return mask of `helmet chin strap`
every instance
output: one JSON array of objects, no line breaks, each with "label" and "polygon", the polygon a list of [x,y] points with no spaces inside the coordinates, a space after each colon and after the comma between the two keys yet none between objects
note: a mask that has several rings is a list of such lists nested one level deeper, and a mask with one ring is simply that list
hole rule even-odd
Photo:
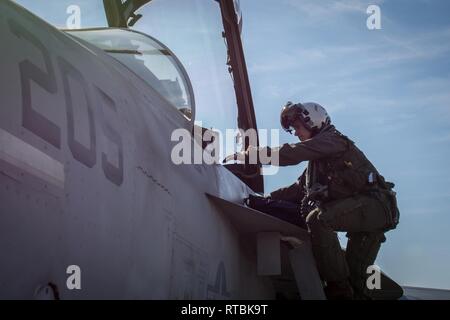
[{"label": "helmet chin strap", "polygon": [[314,136],[325,131],[331,126],[333,125],[330,124],[325,124],[322,128],[312,135]]}]

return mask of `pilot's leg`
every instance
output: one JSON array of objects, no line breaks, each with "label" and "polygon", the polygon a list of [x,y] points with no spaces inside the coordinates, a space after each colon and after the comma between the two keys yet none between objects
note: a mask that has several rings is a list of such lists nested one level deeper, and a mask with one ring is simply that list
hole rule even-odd
[{"label": "pilot's leg", "polygon": [[[389,208],[388,210],[378,198],[362,195],[352,197],[326,204],[317,217],[318,220],[332,230],[341,231],[348,231],[349,239],[346,252],[346,259],[350,274],[350,279],[353,286],[360,295],[366,287],[367,267],[374,263],[382,242],[385,240],[384,233],[385,228],[388,222]],[[337,269],[340,270],[342,262],[337,262]],[[334,267],[331,264],[330,268]]]},{"label": "pilot's leg", "polygon": [[318,270],[322,279],[327,282],[327,286],[325,290],[328,299],[353,299],[353,292],[349,282],[349,271],[345,256],[341,249],[337,234],[331,227],[320,219],[322,212],[320,209],[314,209],[308,216],[306,220],[311,237],[312,247]]}]

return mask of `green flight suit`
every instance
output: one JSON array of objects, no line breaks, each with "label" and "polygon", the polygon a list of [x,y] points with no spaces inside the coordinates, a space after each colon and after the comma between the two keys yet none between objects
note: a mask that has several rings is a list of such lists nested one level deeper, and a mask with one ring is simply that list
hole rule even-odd
[{"label": "green flight suit", "polygon": [[[313,250],[319,272],[324,281],[341,281],[349,279],[354,287],[360,292],[364,292],[367,266],[374,264],[381,243],[385,241],[384,233],[388,230],[394,228],[398,221],[398,212],[395,201],[385,180],[354,143],[332,126],[328,126],[311,139],[295,144],[286,144],[280,147],[269,149],[272,158],[278,156],[279,166],[295,165],[303,161],[309,161],[307,168],[296,182],[288,187],[277,190],[271,193],[272,198],[300,203],[307,194],[310,187],[317,183],[328,187],[328,195],[320,201],[320,205],[307,214],[306,220],[311,236]],[[336,231],[345,231],[349,239],[345,254],[341,249]],[[370,181],[370,175],[374,181]]]}]

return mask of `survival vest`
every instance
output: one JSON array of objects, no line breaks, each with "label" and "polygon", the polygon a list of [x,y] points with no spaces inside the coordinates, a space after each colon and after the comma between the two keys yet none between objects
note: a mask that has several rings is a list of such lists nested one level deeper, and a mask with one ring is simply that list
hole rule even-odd
[{"label": "survival vest", "polygon": [[346,136],[334,129],[338,139],[345,139],[347,146],[346,150],[332,156],[318,160],[310,161],[307,172],[307,188],[317,185],[327,186],[327,194],[323,201],[327,202],[342,199],[359,194],[370,194],[380,200],[391,212],[391,228],[395,228],[398,223],[399,217],[399,211],[397,205],[395,192],[391,190],[395,184],[385,181],[384,177],[380,174],[359,148]]}]

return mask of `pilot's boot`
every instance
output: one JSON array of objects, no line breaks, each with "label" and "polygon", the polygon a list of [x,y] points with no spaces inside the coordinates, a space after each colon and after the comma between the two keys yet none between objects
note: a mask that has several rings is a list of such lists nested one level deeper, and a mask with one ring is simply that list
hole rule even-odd
[{"label": "pilot's boot", "polygon": [[354,292],[349,280],[344,280],[342,281],[329,281],[328,280],[327,285],[324,289],[326,296],[328,300],[352,300],[354,297]]}]

